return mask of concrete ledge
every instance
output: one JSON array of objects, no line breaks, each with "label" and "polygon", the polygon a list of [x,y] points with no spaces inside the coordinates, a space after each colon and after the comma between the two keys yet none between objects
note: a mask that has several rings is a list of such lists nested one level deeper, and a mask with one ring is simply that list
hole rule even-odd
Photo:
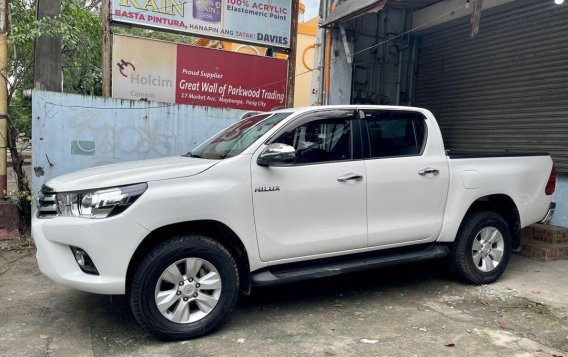
[{"label": "concrete ledge", "polygon": [[0,240],[5,240],[18,239],[19,237],[18,225],[19,219],[19,215],[18,208],[16,204],[10,202],[0,201]]}]

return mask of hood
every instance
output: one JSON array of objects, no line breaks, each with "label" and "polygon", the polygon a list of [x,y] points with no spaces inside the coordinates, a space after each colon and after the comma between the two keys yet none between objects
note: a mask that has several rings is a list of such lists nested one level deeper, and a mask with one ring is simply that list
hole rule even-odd
[{"label": "hood", "polygon": [[147,160],[135,161],[114,164],[95,167],[75,172],[60,176],[48,181],[46,184],[57,192],[76,191],[80,190],[104,188],[146,182],[192,176],[201,173],[220,161],[214,160],[210,160],[180,156],[171,157]]}]

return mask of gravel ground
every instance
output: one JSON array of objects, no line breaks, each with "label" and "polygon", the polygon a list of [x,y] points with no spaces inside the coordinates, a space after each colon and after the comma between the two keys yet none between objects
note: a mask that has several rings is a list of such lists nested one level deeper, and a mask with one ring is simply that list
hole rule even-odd
[{"label": "gravel ground", "polygon": [[408,265],[274,287],[254,289],[251,296],[241,298],[229,322],[212,335],[190,341],[164,342],[157,340],[139,327],[132,317],[126,297],[94,295],[66,288],[50,281],[38,271],[33,250],[0,251],[0,355],[7,356],[302,356],[425,356],[568,356],[568,298],[568,261],[544,264],[515,256],[503,278],[495,284],[488,286],[469,286],[455,282],[447,272],[443,261]]}]

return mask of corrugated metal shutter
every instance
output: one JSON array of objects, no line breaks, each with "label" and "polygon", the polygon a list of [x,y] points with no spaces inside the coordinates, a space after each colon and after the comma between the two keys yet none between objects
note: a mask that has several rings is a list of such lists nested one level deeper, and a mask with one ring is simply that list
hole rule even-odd
[{"label": "corrugated metal shutter", "polygon": [[560,172],[568,172],[568,4],[557,5],[551,0],[538,0],[507,8],[491,14],[482,14],[479,36],[474,40],[470,39],[471,26],[469,22],[439,28],[421,37],[420,42],[416,84],[415,105],[430,109],[439,120],[447,148],[457,150],[493,151],[497,150],[550,152]]}]

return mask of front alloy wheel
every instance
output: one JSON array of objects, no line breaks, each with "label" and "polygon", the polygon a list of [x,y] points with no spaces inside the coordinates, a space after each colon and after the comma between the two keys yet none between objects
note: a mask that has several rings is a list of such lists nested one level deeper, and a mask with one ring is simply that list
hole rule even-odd
[{"label": "front alloy wheel", "polygon": [[184,235],[167,239],[156,247],[140,262],[132,278],[129,291],[130,303],[134,316],[141,326],[163,339],[189,339],[210,333],[217,328],[226,320],[234,306],[239,292],[239,277],[237,265],[232,255],[224,246],[214,239],[200,235]]},{"label": "front alloy wheel", "polygon": [[193,257],[179,260],[167,268],[161,275],[156,285],[155,292],[155,301],[158,309],[164,317],[173,322],[178,323],[190,323],[198,321],[205,317],[214,309],[218,302],[222,292],[222,284],[218,270],[207,260]]}]

